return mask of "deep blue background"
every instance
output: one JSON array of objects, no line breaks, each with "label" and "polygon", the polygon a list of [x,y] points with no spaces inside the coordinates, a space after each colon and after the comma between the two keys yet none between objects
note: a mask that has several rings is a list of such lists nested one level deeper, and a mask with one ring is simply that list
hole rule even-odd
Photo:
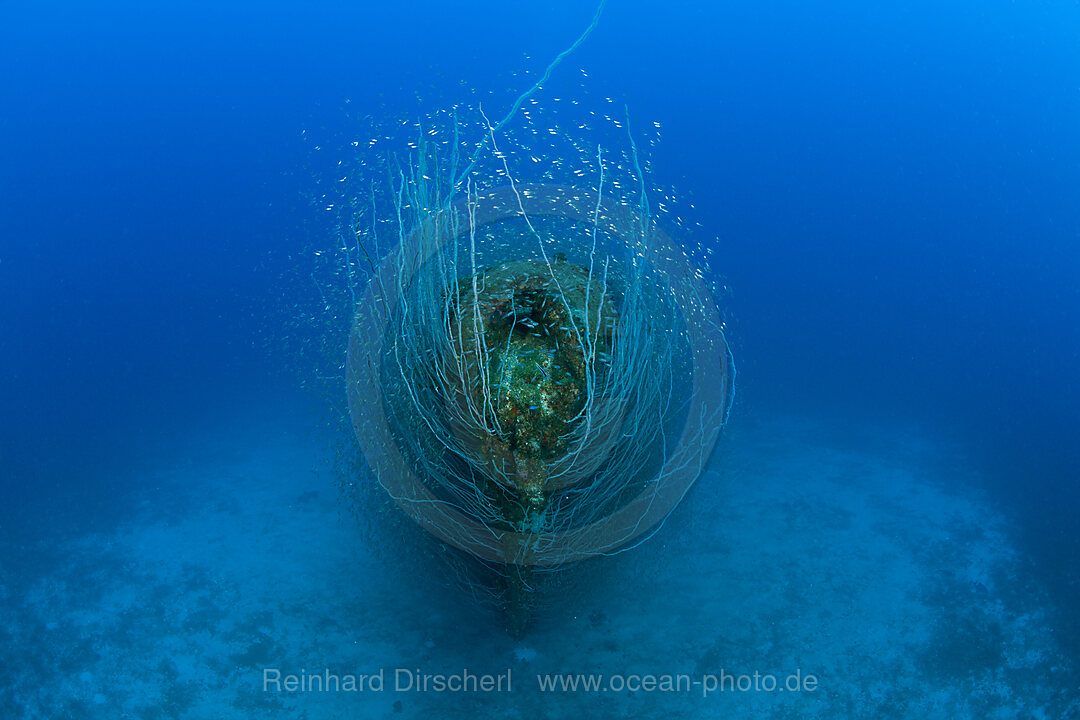
[{"label": "deep blue background", "polygon": [[[1025,546],[1061,598],[1078,606],[1080,419],[1080,4],[983,1],[943,3],[649,2],[611,0],[595,33],[557,72],[552,87],[586,67],[593,88],[629,104],[636,118],[661,121],[665,133],[653,159],[660,178],[693,193],[704,238],[720,238],[715,271],[728,278],[740,379],[740,414],[784,410],[911,421],[969,448],[994,498],[1023,523]],[[0,6],[0,455],[6,524],[37,524],[46,501],[101,496],[131,459],[165,442],[184,425],[269,396],[293,393],[298,371],[275,349],[294,319],[283,291],[298,254],[326,229],[307,199],[317,176],[302,130],[327,138],[349,133],[350,113],[406,116],[430,98],[453,98],[460,80],[511,101],[527,82],[512,71],[538,71],[589,22],[589,3],[424,2],[399,3],[103,2],[8,2]]]}]

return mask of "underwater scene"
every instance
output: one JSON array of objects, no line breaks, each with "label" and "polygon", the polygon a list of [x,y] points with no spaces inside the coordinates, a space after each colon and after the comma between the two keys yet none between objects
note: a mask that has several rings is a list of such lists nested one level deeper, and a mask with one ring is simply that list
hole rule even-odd
[{"label": "underwater scene", "polygon": [[166,720],[398,718],[935,718],[1080,720],[1080,8],[1076,2],[676,2],[552,0],[541,3],[127,1],[11,0],[0,8],[0,719]]}]

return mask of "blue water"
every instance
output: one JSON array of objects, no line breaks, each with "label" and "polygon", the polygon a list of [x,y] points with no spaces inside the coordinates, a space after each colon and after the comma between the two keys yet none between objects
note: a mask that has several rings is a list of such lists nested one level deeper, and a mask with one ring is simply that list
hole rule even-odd
[{"label": "blue water", "polygon": [[[538,98],[579,93],[585,105],[612,97],[646,127],[656,121],[663,130],[651,157],[654,175],[692,197],[696,242],[715,246],[708,271],[731,290],[723,299],[740,378],[730,443],[771,418],[797,416],[831,427],[911,427],[962,456],[965,472],[937,478],[951,493],[976,493],[1007,526],[1028,587],[1045,594],[1046,621],[1063,659],[1080,663],[1080,370],[1080,7],[1075,3],[956,2],[952,3],[656,3],[610,0],[594,33],[556,71]],[[323,183],[334,183],[335,160],[313,146],[340,147],[363,123],[411,119],[481,93],[499,115],[587,25],[595,9],[588,3],[437,3],[41,2],[14,1],[0,7],[0,548],[0,598],[19,618],[34,615],[29,592],[61,563],[60,539],[92,538],[132,522],[140,502],[157,503],[149,476],[182,457],[206,457],[187,437],[206,427],[225,451],[251,438],[226,422],[255,407],[318,444],[325,390],[313,377],[326,368],[318,349],[341,325],[302,321],[296,307],[312,308],[311,255],[334,230],[317,201]],[[37,636],[0,629],[11,657],[39,657],[25,673],[46,684],[52,662]],[[0,670],[0,711],[29,714],[20,692],[4,694],[6,662]],[[104,704],[93,694],[69,716],[94,718]],[[311,490],[332,505],[336,489],[328,473]],[[1054,692],[1080,694],[1072,677],[1045,680]],[[199,717],[208,710],[190,702],[160,716]]]}]

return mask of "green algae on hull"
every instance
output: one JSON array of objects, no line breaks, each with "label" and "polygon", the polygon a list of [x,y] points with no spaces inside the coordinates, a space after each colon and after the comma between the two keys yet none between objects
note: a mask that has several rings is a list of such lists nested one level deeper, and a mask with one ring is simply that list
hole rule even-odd
[{"label": "green algae on hull", "polygon": [[551,467],[571,451],[576,426],[580,421],[590,392],[596,392],[611,345],[617,314],[605,283],[590,275],[589,269],[559,258],[549,263],[541,260],[509,262],[458,282],[447,302],[452,357],[444,358],[444,366],[462,389],[449,401],[458,405],[456,416],[483,415],[487,430],[478,425],[455,427],[460,440],[476,454],[487,477],[502,488],[489,488],[488,497],[498,496],[508,526],[526,530],[540,523],[551,495],[574,476],[552,478]]}]

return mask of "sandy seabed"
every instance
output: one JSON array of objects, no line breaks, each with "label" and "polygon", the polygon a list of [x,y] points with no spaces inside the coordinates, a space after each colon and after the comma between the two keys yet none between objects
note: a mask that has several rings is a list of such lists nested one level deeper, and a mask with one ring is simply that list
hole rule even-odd
[{"label": "sandy seabed", "polygon": [[[735,418],[709,469],[659,533],[638,549],[579,568],[565,598],[550,603],[525,638],[511,639],[492,612],[476,608],[428,559],[415,557],[416,538],[397,541],[398,526],[383,503],[360,525],[344,511],[319,435],[271,417],[191,438],[147,475],[126,519],[98,531],[41,537],[19,547],[50,562],[31,571],[8,556],[0,559],[0,716],[15,718],[281,718],[454,717],[541,718],[1080,718],[1077,668],[1056,646],[1050,600],[1033,580],[1008,524],[976,490],[971,470],[958,453],[909,428],[860,427],[858,433],[803,417]],[[296,689],[264,684],[274,674],[298,679]],[[483,678],[506,676],[510,688],[482,689]]]}]

